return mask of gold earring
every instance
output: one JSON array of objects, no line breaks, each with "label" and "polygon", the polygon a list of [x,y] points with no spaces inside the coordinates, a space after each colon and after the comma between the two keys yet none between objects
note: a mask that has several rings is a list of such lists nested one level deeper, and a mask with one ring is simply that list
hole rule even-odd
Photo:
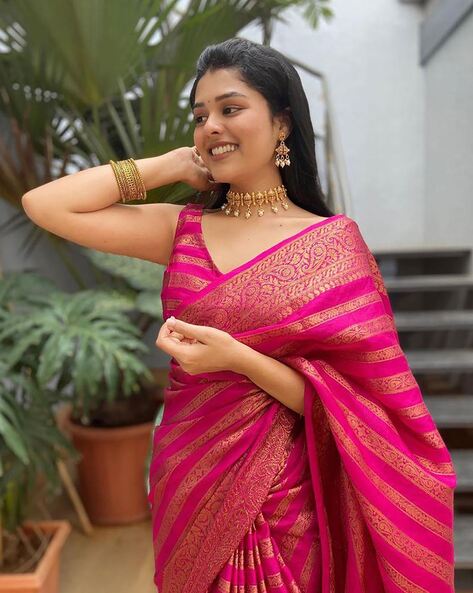
[{"label": "gold earring", "polygon": [[290,160],[288,156],[290,149],[285,145],[284,141],[286,137],[285,133],[282,130],[279,134],[279,139],[280,143],[276,149],[275,149],[277,154],[275,162],[278,167],[290,166]]}]

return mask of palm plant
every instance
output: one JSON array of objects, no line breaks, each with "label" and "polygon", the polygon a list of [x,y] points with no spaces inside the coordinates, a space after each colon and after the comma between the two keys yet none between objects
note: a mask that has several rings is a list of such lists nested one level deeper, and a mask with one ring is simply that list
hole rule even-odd
[{"label": "palm plant", "polygon": [[[197,57],[205,46],[234,36],[249,23],[261,23],[265,42],[269,44],[273,20],[283,20],[283,13],[290,7],[302,8],[307,21],[315,28],[321,18],[330,19],[329,0],[188,0],[185,6],[176,0],[51,0],[45,4],[25,0],[0,0],[0,27],[3,31],[2,42],[8,51],[0,55],[0,125],[4,130],[4,140],[0,139],[0,195],[19,211],[4,224],[1,230],[14,230],[18,225],[29,224],[22,213],[20,198],[27,190],[66,174],[115,159],[131,156],[142,158],[165,152],[179,146],[192,144],[191,112],[188,108],[186,90],[192,78]],[[150,201],[179,202],[189,196],[192,188],[180,183],[150,191]],[[46,233],[79,286],[84,288],[85,282],[69,256],[69,245],[53,235]],[[33,226],[23,246],[28,253],[45,233]]]},{"label": "palm plant", "polygon": [[[264,43],[270,44],[273,21],[282,19],[287,8],[301,8],[308,22],[315,28],[321,18],[331,18],[329,0],[189,0],[184,4],[175,0],[51,0],[41,3],[28,0],[0,0],[1,57],[0,61],[0,196],[17,212],[0,226],[0,232],[12,231],[29,222],[21,207],[21,196],[30,189],[64,175],[117,158],[143,158],[166,152],[178,146],[192,145],[192,129],[186,94],[198,55],[205,46],[237,35],[247,24],[261,24]],[[39,474],[44,476],[53,490],[58,486],[56,463],[63,449],[71,448],[55,426],[52,409],[57,400],[72,396],[76,412],[87,423],[91,410],[104,398],[127,397],[137,389],[142,379],[151,377],[137,355],[146,351],[138,335],[149,323],[149,318],[160,318],[159,293],[162,269],[146,268],[146,263],[83,249],[96,268],[124,281],[116,290],[84,290],[87,284],[68,253],[75,246],[32,225],[23,247],[28,255],[42,237],[50,241],[81,290],[75,295],[62,293],[50,282],[34,273],[12,274],[0,278],[0,552],[0,569],[5,568],[6,533],[17,533],[17,540],[9,539],[9,549],[25,536],[19,530]],[[150,202],[181,202],[191,194],[191,188],[179,183],[149,192]],[[126,314],[133,309],[142,314],[141,323],[131,324]]]},{"label": "palm plant", "polygon": [[[192,142],[192,129],[186,94],[198,55],[206,45],[236,36],[247,24],[261,24],[264,43],[270,44],[273,21],[282,19],[287,8],[301,8],[310,24],[316,27],[320,18],[330,18],[329,0],[129,0],[49,0],[46,4],[27,0],[0,0],[0,197],[17,211],[0,227],[0,231],[12,230],[29,222],[23,215],[20,199],[27,190],[72,172],[118,158],[153,156]],[[51,408],[60,398],[73,395],[76,412],[86,423],[98,401],[130,396],[148,372],[137,356],[145,351],[138,332],[125,313],[133,309],[148,317],[140,323],[142,331],[151,318],[160,318],[159,293],[162,270],[150,270],[141,262],[90,252],[87,257],[100,269],[126,280],[117,291],[83,290],[73,295],[63,293],[40,276],[30,273],[0,277],[0,393],[0,536],[2,524],[12,534],[21,523],[37,475],[45,475],[53,489],[58,486],[55,463],[62,447],[69,446],[55,426]],[[32,226],[24,247],[29,252],[42,236],[51,241],[81,289],[87,284],[68,255],[69,244]],[[149,192],[150,201],[182,202],[192,190],[180,183]],[[0,537],[0,566],[5,555],[4,538]]]}]

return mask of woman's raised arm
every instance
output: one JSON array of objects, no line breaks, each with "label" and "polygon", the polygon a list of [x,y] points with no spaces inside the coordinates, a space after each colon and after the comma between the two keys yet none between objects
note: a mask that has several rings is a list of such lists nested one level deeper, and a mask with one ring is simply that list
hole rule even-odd
[{"label": "woman's raised arm", "polygon": [[[139,258],[166,265],[171,251],[177,217],[182,206],[173,204],[144,204],[134,205],[117,203],[120,198],[119,188],[110,163],[83,170],[44,184],[25,193],[22,198],[22,205],[28,217],[37,225],[57,235],[81,245],[107,252]],[[136,165],[142,177],[147,190],[184,180],[184,174],[189,165],[191,148],[179,147],[163,155],[135,160]]]}]

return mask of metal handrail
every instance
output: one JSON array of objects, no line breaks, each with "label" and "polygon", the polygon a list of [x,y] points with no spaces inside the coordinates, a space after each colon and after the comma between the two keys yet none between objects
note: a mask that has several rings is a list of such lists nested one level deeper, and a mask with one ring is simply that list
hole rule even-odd
[{"label": "metal handrail", "polygon": [[324,139],[325,143],[325,152],[327,175],[327,196],[328,206],[337,213],[342,212],[349,216],[353,216],[353,204],[343,152],[334,114],[334,110],[327,78],[322,72],[305,64],[294,58],[286,55],[289,61],[309,74],[319,79],[321,83],[324,101],[325,111],[325,137],[318,134],[314,134],[315,137]]}]

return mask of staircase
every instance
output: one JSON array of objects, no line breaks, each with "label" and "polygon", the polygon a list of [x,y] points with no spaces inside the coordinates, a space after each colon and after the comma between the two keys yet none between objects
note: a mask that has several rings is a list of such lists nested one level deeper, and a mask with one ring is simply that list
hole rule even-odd
[{"label": "staircase", "polygon": [[473,593],[473,276],[471,272],[471,250],[459,248],[428,248],[388,251],[373,251],[386,285],[394,313],[400,341],[412,371],[423,393],[425,402],[452,456],[459,482],[455,491],[455,593]]}]

